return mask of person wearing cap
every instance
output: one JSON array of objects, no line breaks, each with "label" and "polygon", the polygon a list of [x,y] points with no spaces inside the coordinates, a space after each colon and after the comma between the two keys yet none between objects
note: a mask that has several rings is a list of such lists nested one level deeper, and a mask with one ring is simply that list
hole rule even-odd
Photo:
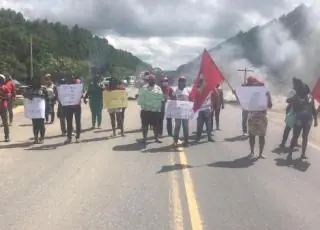
[{"label": "person wearing cap", "polygon": [[0,115],[2,122],[4,130],[4,136],[5,142],[9,142],[10,141],[9,136],[9,131],[8,112],[8,102],[11,96],[10,94],[10,90],[7,88],[5,84],[6,78],[4,75],[0,74]]},{"label": "person wearing cap", "polygon": [[92,129],[95,129],[97,123],[98,129],[102,128],[101,127],[102,118],[103,100],[103,88],[99,83],[100,79],[99,75],[96,75],[93,80],[89,83],[88,89],[84,97],[84,103],[87,104],[87,98],[89,98],[89,104],[91,112],[92,120]]},{"label": "person wearing cap", "polygon": [[[161,115],[162,101],[164,100],[163,93],[160,87],[156,83],[156,77],[153,75],[149,75],[148,80],[148,85],[143,86],[140,90],[138,99],[138,103],[141,107],[141,116],[142,128],[143,144],[146,145],[147,141],[147,137],[148,131],[150,124],[153,128],[155,141],[161,143],[159,139],[159,120],[161,119]],[[148,98],[146,97],[152,95],[152,98]]]},{"label": "person wearing cap", "polygon": [[[163,125],[165,113],[165,105],[167,101],[168,100],[172,99],[173,90],[169,85],[169,81],[167,77],[163,77],[161,81],[161,87],[164,97],[164,99],[161,111],[161,117],[159,120],[159,132],[160,138],[163,134]],[[167,118],[166,120],[167,126],[167,132],[169,136],[172,136],[172,120],[171,118]]]},{"label": "person wearing cap", "polygon": [[17,92],[16,86],[10,74],[5,74],[6,79],[5,84],[5,85],[9,91],[10,95],[10,97],[8,101],[8,107],[9,121],[9,125],[12,125],[13,119],[13,107],[14,102],[16,99],[16,90]]},{"label": "person wearing cap", "polygon": [[[179,135],[181,126],[182,124],[184,139],[184,146],[188,146],[189,144],[189,121],[186,119],[175,119],[174,136],[173,134],[174,146],[177,147],[178,145]],[[186,79],[184,76],[180,76],[178,80],[178,87],[173,93],[172,98],[173,100],[184,101],[189,101],[189,96],[191,92],[191,90],[187,88],[186,87]]]}]

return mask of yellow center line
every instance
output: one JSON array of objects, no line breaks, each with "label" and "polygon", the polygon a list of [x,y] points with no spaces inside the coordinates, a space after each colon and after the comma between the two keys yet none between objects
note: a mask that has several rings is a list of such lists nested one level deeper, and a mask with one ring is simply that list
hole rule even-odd
[{"label": "yellow center line", "polygon": [[[182,170],[183,177],[186,194],[188,206],[192,229],[195,230],[202,230],[203,228],[203,224],[199,211],[199,207],[196,199],[195,192],[192,179],[188,168]],[[181,147],[179,148],[178,148],[180,160],[181,165],[188,165],[187,159],[183,148]]]},{"label": "yellow center line", "polygon": [[[175,171],[174,171],[170,173],[171,187],[171,191],[170,195],[171,203],[173,211],[173,221],[174,229],[177,230],[182,230],[184,229],[183,218],[182,208],[181,203],[179,187],[177,175]],[[173,166],[175,164],[174,160],[174,156],[172,153],[170,156],[170,162]]]}]

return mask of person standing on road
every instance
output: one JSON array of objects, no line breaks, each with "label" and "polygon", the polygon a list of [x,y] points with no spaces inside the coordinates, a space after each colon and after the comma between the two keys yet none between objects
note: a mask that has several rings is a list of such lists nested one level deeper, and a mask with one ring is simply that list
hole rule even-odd
[{"label": "person standing on road", "polygon": [[4,130],[4,138],[5,142],[9,142],[10,140],[9,135],[9,131],[8,112],[8,102],[10,99],[11,98],[10,91],[5,84],[5,81],[6,79],[4,75],[0,74],[0,115],[2,122]]},{"label": "person standing on road", "polygon": [[[286,111],[286,115],[285,124],[286,122],[285,128],[283,132],[283,135],[281,143],[279,146],[280,148],[284,148],[290,133],[295,124],[296,119],[296,115],[293,109],[292,102],[292,100],[297,93],[300,94],[304,92],[301,92],[301,89],[303,89],[303,82],[299,79],[295,78],[294,77],[292,81],[293,85],[293,89],[290,91],[286,101],[288,105],[287,104]],[[297,146],[297,143],[294,145]]]},{"label": "person standing on road", "polygon": [[[75,118],[76,134],[76,143],[78,143],[80,138],[81,130],[81,98],[80,101],[77,105],[63,106],[63,110],[65,114],[67,123],[67,139],[65,142],[65,144],[69,144],[72,142],[73,126],[73,117]],[[73,77],[67,82],[70,84],[81,84],[81,80],[75,77]]]},{"label": "person standing on road", "polygon": [[[123,126],[124,124],[125,112],[126,108],[121,108],[121,116],[116,115],[118,116],[116,116],[117,120],[117,129],[121,129],[121,122]],[[122,90],[126,90],[125,85],[121,82],[120,86],[119,84],[119,89]]]},{"label": "person standing on road", "polygon": [[[124,127],[122,113],[122,108],[111,108],[113,109],[108,109],[108,110],[110,117],[113,134],[113,138],[114,137],[117,135],[116,132],[116,126],[117,118],[119,123],[118,123],[120,130],[122,136],[124,136]],[[109,87],[109,91],[118,90],[125,90],[120,85],[121,83],[115,78],[111,78]]]},{"label": "person standing on road", "polygon": [[[163,126],[165,114],[165,109],[167,100],[170,100],[172,97],[173,90],[169,85],[169,81],[167,77],[164,77],[161,81],[161,87],[164,97],[164,99],[161,110],[161,116],[159,120],[159,136],[162,137],[163,133]],[[167,128],[167,132],[169,136],[172,136],[172,120],[171,118],[167,118],[166,120]]]},{"label": "person standing on road", "polygon": [[[62,135],[63,136],[65,136],[67,134],[66,123],[66,118],[64,110],[60,101],[58,95],[57,87],[55,87],[55,93],[57,96],[58,107],[57,112],[57,117],[59,118],[60,122],[60,127]],[[58,82],[59,86],[60,85],[66,84],[66,80],[63,78],[61,78]]]},{"label": "person standing on road", "polygon": [[217,86],[217,94],[216,96],[213,92],[212,96],[217,98],[214,98],[213,101],[217,102],[213,104],[213,111],[211,119],[211,125],[213,131],[213,117],[215,117],[216,129],[216,130],[220,130],[220,113],[221,109],[224,109],[224,102],[223,89],[222,91],[221,87],[219,83]]},{"label": "person standing on road", "polygon": [[46,102],[46,106],[45,117],[46,123],[49,123],[49,115],[51,118],[50,124],[53,124],[55,117],[55,113],[54,109],[56,101],[56,93],[55,86],[51,80],[48,80],[46,83],[46,89],[48,93],[48,99]]},{"label": "person standing on road", "polygon": [[[249,157],[254,157],[255,153],[254,148],[255,150],[255,141],[257,135],[259,138],[259,158],[264,159],[265,157],[263,154],[265,143],[265,139],[268,123],[267,114],[267,110],[263,111],[250,111],[248,114],[248,124],[249,138],[250,152]],[[248,77],[248,82],[247,86],[259,86],[264,87],[265,84],[257,79],[253,77]],[[267,96],[267,105],[269,109],[272,108],[272,101],[270,93],[268,92],[266,96]]]},{"label": "person standing on road", "polygon": [[[189,120],[185,119],[175,119],[174,136],[174,147],[178,146],[179,135],[181,126],[182,124],[184,139],[184,145],[185,147],[189,145]],[[190,89],[186,88],[186,79],[184,76],[180,76],[178,80],[178,87],[173,93],[172,98],[173,100],[184,101],[189,101],[189,98],[191,91]]]},{"label": "person standing on road", "polygon": [[[211,125],[212,109],[212,93],[214,92],[210,92],[210,93],[206,99],[200,107],[197,122],[197,129],[196,140],[198,143],[201,139],[203,128],[204,124],[205,124],[207,132],[209,142],[213,142],[214,141],[212,137]],[[198,83],[196,97],[195,95],[195,100],[198,100],[199,94],[200,91],[203,86],[204,82],[203,79],[200,79]]]},{"label": "person standing on road", "polygon": [[301,133],[302,133],[302,150],[301,159],[306,159],[306,151],[308,143],[308,137],[314,120],[314,127],[317,127],[318,123],[317,122],[317,112],[315,108],[314,98],[311,96],[309,87],[307,85],[303,85],[301,92],[296,94],[292,99],[292,103],[293,109],[296,114],[296,120],[295,124],[293,128],[293,136],[291,140],[289,153],[287,157],[287,160],[291,161],[294,148]]},{"label": "person standing on road", "polygon": [[102,86],[99,85],[99,81],[100,79],[98,75],[96,75],[91,83],[89,84],[87,92],[85,95],[84,99],[84,103],[87,104],[87,99],[89,96],[89,106],[91,111],[92,121],[92,129],[95,129],[97,122],[98,129],[102,128],[101,127],[102,118],[103,100],[103,90]]},{"label": "person standing on road", "polygon": [[[31,88],[28,89],[25,94],[24,97],[29,99],[31,100],[34,98],[41,98],[45,100],[46,102],[48,99],[48,93],[46,89],[46,88],[41,85],[41,78],[39,77],[33,77],[32,79],[32,83]],[[45,119],[43,118],[35,118],[37,119],[32,119],[34,138],[34,144],[43,144],[46,130],[45,127]],[[39,136],[39,132],[40,134],[40,139]]]},{"label": "person standing on road", "polygon": [[15,83],[14,83],[10,74],[5,74],[6,80],[5,85],[9,91],[10,95],[10,97],[8,101],[8,108],[9,120],[9,124],[11,127],[13,120],[13,112],[14,102],[16,99],[16,91],[17,91]]},{"label": "person standing on road", "polygon": [[[153,127],[155,141],[158,143],[162,143],[159,139],[159,121],[161,118],[161,110],[163,98],[163,94],[161,88],[157,85],[156,84],[156,77],[153,75],[149,75],[148,78],[148,85],[143,86],[140,90],[138,99],[138,103],[141,107],[142,134],[143,138],[143,144],[146,145],[147,143],[147,137],[149,126]],[[154,96],[153,100],[156,100],[150,102],[150,98],[146,98],[146,94],[145,91]]]}]

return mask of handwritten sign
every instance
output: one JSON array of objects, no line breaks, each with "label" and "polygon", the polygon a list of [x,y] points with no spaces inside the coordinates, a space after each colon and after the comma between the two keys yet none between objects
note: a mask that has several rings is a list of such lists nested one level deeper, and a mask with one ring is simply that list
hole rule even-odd
[{"label": "handwritten sign", "polygon": [[62,105],[65,106],[78,105],[81,101],[82,93],[83,89],[83,85],[81,84],[68,84],[66,85],[61,85],[57,87],[58,94],[58,98]]},{"label": "handwritten sign", "polygon": [[241,86],[236,89],[236,93],[239,99],[241,106],[244,110],[251,111],[262,111],[267,110],[268,106],[268,100],[267,96],[268,90],[263,86],[249,86],[251,87],[245,86]]},{"label": "handwritten sign", "polygon": [[138,104],[140,105],[143,110],[149,111],[160,112],[162,107],[164,97],[161,91],[155,93],[155,92],[150,91],[143,88],[141,88],[139,92],[138,100]]},{"label": "handwritten sign", "polygon": [[165,114],[166,118],[182,119],[191,120],[195,119],[198,117],[198,113],[194,113],[193,108],[193,102],[187,101],[168,100],[166,105],[166,109]]},{"label": "handwritten sign", "polygon": [[31,119],[40,119],[40,118],[44,119],[45,117],[45,100],[42,98],[36,97],[31,100],[25,98],[24,101],[24,113],[26,118]]},{"label": "handwritten sign", "polygon": [[111,109],[120,108],[126,108],[128,105],[128,96],[126,91],[124,90],[114,90],[112,91],[104,91],[103,94],[103,108]]}]

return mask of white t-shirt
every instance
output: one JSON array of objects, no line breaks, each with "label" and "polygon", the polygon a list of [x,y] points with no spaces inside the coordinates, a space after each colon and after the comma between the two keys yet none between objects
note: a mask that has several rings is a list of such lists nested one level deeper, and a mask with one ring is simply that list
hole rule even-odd
[{"label": "white t-shirt", "polygon": [[204,111],[210,109],[211,109],[211,99],[212,91],[205,100],[201,106],[199,110],[200,111]]},{"label": "white t-shirt", "polygon": [[181,91],[178,87],[173,93],[173,96],[176,97],[177,100],[183,101],[187,101],[189,100],[189,96],[191,92],[191,90],[187,88],[185,88],[182,90]]}]

